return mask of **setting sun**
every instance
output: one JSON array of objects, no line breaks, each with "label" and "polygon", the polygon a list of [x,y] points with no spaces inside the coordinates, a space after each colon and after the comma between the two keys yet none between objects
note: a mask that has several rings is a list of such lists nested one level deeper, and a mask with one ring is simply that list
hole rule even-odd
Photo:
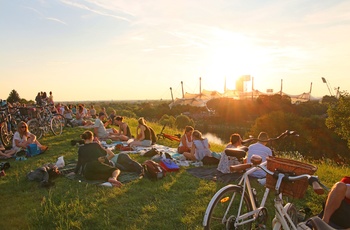
[{"label": "setting sun", "polygon": [[250,39],[245,36],[222,30],[215,30],[215,41],[211,44],[210,51],[208,54],[208,62],[202,77],[208,81],[208,86],[213,90],[223,91],[226,77],[226,89],[235,89],[235,81],[243,75],[253,75],[263,62],[268,61],[266,57],[264,49],[253,43]]}]

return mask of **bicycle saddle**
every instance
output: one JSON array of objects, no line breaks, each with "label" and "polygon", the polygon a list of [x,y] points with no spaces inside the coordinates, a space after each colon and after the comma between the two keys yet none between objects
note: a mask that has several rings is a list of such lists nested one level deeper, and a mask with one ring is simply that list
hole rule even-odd
[{"label": "bicycle saddle", "polygon": [[248,151],[248,147],[244,146],[243,147],[233,148],[229,148],[225,149],[225,154],[228,156],[230,156],[238,158],[238,159],[243,158],[246,156],[246,152]]},{"label": "bicycle saddle", "polygon": [[334,228],[330,226],[326,223],[320,218],[317,216],[311,218],[307,221],[307,225],[314,227],[311,229],[320,230],[335,230]]}]

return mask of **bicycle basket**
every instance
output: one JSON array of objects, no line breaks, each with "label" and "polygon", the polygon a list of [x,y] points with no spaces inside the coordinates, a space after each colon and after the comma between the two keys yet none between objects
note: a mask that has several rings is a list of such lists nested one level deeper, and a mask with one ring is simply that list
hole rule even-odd
[{"label": "bicycle basket", "polygon": [[[296,175],[307,174],[312,175],[317,171],[317,167],[312,165],[294,160],[284,158],[274,157],[267,157],[267,169],[273,172],[277,170],[285,173],[289,173],[292,175]],[[306,178],[292,182],[282,181],[280,188],[280,192],[285,195],[295,198],[299,199],[304,197],[306,191],[308,186],[308,182]],[[277,180],[272,175],[267,174],[266,179],[266,187],[270,189],[274,190]]]}]

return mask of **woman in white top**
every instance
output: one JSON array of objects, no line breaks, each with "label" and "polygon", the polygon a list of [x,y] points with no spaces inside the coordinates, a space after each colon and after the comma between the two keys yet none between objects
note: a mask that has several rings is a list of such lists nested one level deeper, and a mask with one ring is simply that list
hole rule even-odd
[{"label": "woman in white top", "polygon": [[200,131],[196,130],[194,130],[192,134],[193,142],[191,149],[191,152],[184,152],[183,155],[188,159],[194,161],[200,161],[206,156],[212,157],[212,153],[210,149],[210,145],[207,138],[202,137],[202,133]]},{"label": "woman in white top", "polygon": [[191,151],[192,143],[192,134],[194,130],[195,129],[191,126],[186,126],[185,129],[185,131],[180,140],[180,143],[178,147],[178,153],[183,154],[185,152],[189,152]]},{"label": "woman in white top", "polygon": [[16,151],[16,153],[21,150],[26,150],[26,149],[29,145],[33,143],[38,145],[37,146],[43,151],[45,151],[49,148],[48,147],[40,144],[35,135],[29,132],[27,124],[23,121],[22,121],[18,124],[18,128],[13,137],[12,149]]},{"label": "woman in white top", "polygon": [[[219,162],[217,170],[223,173],[230,173],[230,166],[233,165],[238,164],[240,163],[236,157],[230,157],[226,155],[225,151],[223,151],[221,155],[220,162]],[[241,142],[242,140],[241,136],[237,133],[233,133],[230,138],[230,142],[226,147],[225,149],[232,148],[236,148],[242,146]]]}]

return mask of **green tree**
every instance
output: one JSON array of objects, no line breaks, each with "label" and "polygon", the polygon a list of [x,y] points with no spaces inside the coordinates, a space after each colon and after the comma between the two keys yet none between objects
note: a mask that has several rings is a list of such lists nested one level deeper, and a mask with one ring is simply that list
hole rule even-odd
[{"label": "green tree", "polygon": [[20,102],[21,99],[19,95],[16,90],[13,89],[10,93],[8,99],[7,97],[7,101],[11,103]]},{"label": "green tree", "polygon": [[329,106],[327,112],[328,116],[326,120],[326,126],[331,129],[343,139],[347,141],[349,148],[350,146],[350,97],[349,93],[343,91],[340,95],[339,99],[331,105]]},{"label": "green tree", "polygon": [[194,126],[194,121],[192,119],[185,115],[182,114],[178,116],[177,115],[175,123],[176,127],[177,128],[182,130],[183,129],[188,125],[193,126]]},{"label": "green tree", "polygon": [[174,127],[175,125],[176,120],[175,117],[171,116],[167,115],[169,114],[164,114],[158,122],[162,125],[167,125],[169,127]]}]

